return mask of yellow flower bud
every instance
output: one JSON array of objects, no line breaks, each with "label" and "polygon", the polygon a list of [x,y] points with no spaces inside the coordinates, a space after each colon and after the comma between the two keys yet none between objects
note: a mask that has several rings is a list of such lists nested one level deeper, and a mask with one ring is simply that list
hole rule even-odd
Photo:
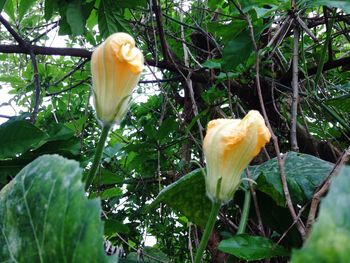
[{"label": "yellow flower bud", "polygon": [[258,111],[251,110],[243,119],[219,119],[213,120],[208,123],[207,133],[204,140],[203,148],[207,164],[206,187],[207,195],[213,200],[223,202],[227,202],[231,200],[240,183],[240,176],[243,171],[249,164],[254,157],[259,153],[261,149],[271,138],[270,132],[266,126],[263,118]]},{"label": "yellow flower bud", "polygon": [[91,62],[91,67],[93,87],[94,103],[95,108],[98,119],[104,124],[111,124],[115,122],[120,122],[129,107],[132,91],[139,81],[140,75],[143,68],[144,59],[140,50],[136,48],[134,39],[129,35],[125,33],[115,33],[107,38],[101,45],[96,48],[92,55]]}]

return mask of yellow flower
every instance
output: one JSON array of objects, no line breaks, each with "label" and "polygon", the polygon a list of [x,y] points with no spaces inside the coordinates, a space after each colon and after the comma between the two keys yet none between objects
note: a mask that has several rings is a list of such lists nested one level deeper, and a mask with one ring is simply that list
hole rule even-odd
[{"label": "yellow flower", "polygon": [[92,79],[93,85],[94,104],[98,119],[104,124],[111,124],[115,122],[120,122],[129,107],[131,95],[132,91],[139,81],[140,75],[143,68],[144,59],[140,50],[136,48],[134,39],[129,35],[125,33],[115,33],[107,38],[101,45],[96,48],[92,55],[91,62]]},{"label": "yellow flower", "polygon": [[213,201],[227,202],[231,200],[240,183],[240,176],[244,169],[248,166],[251,161],[260,151],[263,146],[269,141],[271,136],[269,131],[266,126],[263,118],[258,111],[251,110],[243,119],[219,119],[213,120],[208,123],[207,133],[204,140],[203,148],[207,165],[206,186],[207,194]]}]

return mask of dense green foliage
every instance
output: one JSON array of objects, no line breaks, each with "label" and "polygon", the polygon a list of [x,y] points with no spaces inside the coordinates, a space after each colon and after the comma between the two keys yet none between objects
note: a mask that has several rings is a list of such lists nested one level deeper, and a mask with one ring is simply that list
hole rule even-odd
[{"label": "dense green foliage", "polygon": [[[209,0],[205,1],[121,0],[0,0],[0,92],[11,94],[0,98],[0,236],[0,261],[22,262],[100,262],[111,260],[102,254],[102,237],[118,248],[120,262],[192,262],[210,210],[210,203],[206,195],[203,175],[205,164],[202,147],[206,124],[214,118],[241,118],[252,108],[264,113],[276,136],[254,160],[242,177],[246,179],[232,201],[222,207],[204,257],[205,262],[241,262],[269,258],[273,262],[336,262],[348,262],[350,219],[347,207],[350,194],[348,167],[337,177],[340,166],[346,164],[349,157],[350,127],[350,2],[346,0],[271,0]],[[111,34],[118,31],[129,32],[145,56],[145,69],[133,95],[134,102],[121,124],[113,127],[103,154],[97,180],[86,199],[80,179],[88,173],[101,130],[91,105],[91,84],[90,63],[91,51]],[[245,234],[235,236],[241,217],[246,189],[253,195]],[[45,205],[51,197],[55,199],[54,208],[46,211]],[[38,250],[37,238],[47,240]],[[71,258],[72,252],[90,259]],[[318,214],[318,197],[326,196],[321,204]],[[282,183],[286,177],[289,198]],[[149,243],[149,235],[157,239],[154,245]],[[328,183],[334,177],[328,194]],[[26,205],[26,213],[19,208]],[[68,159],[51,155],[57,154]]]}]

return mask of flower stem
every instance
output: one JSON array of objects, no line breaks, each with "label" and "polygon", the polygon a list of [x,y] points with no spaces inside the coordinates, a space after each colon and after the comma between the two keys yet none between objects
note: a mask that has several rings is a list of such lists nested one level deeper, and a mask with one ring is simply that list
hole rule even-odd
[{"label": "flower stem", "polygon": [[102,129],[102,130],[99,141],[97,145],[95,153],[93,162],[89,173],[86,179],[85,189],[86,191],[93,182],[96,176],[98,168],[100,164],[100,162],[104,148],[107,137],[108,134],[111,127],[111,125],[109,125],[103,124]]},{"label": "flower stem", "polygon": [[245,197],[243,207],[242,215],[240,220],[239,227],[236,234],[243,234],[245,231],[248,219],[250,207],[251,199],[250,191],[249,190],[245,190]]},{"label": "flower stem", "polygon": [[211,211],[207,222],[205,228],[203,235],[196,254],[195,261],[193,262],[198,263],[200,263],[202,258],[203,253],[206,247],[210,236],[213,230],[216,220],[216,218],[221,207],[221,202],[215,201],[212,204]]}]

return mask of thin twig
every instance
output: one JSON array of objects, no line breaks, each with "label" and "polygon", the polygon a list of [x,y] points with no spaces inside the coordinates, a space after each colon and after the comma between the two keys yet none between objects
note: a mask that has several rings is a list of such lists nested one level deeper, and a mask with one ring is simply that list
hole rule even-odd
[{"label": "thin twig", "polygon": [[88,79],[84,79],[69,87],[65,89],[55,92],[50,93],[46,93],[45,97],[46,96],[53,96],[66,92],[75,88],[86,82],[88,82],[90,78],[86,78]]},{"label": "thin twig", "polygon": [[31,51],[30,55],[33,69],[34,80],[35,92],[35,97],[33,110],[31,118],[31,121],[34,123],[36,119],[38,112],[40,100],[41,87],[40,82],[40,77],[37,64],[36,55]]},{"label": "thin twig", "polygon": [[312,226],[315,220],[316,215],[318,207],[319,204],[322,196],[327,192],[329,188],[331,183],[331,179],[335,176],[338,175],[340,168],[349,160],[350,156],[350,147],[348,147],[343,153],[336,163],[324,182],[315,192],[313,196],[307,221],[306,228],[307,234],[309,234]]},{"label": "thin twig", "polygon": [[273,142],[279,167],[281,181],[286,202],[292,217],[296,222],[298,230],[303,240],[305,239],[305,227],[302,221],[298,218],[293,205],[289,191],[287,183],[284,165],[285,160],[282,156],[280,150],[277,137],[273,131],[267,115],[262,94],[260,82],[260,71],[259,67],[260,67],[259,49],[256,42],[254,32],[253,26],[249,15],[244,14],[239,5],[233,1],[234,4],[239,11],[245,18],[248,24],[249,29],[250,37],[252,41],[256,57],[255,63],[256,71],[256,84],[261,110],[263,114],[264,119],[269,130],[271,134],[271,138]]},{"label": "thin twig", "polygon": [[58,80],[48,86],[56,86],[66,79],[67,78],[71,76],[77,71],[83,67],[83,66],[90,60],[86,59],[82,61],[75,67],[69,72]]},{"label": "thin twig", "polygon": [[[253,186],[253,184],[251,180],[248,180],[249,189],[251,193],[256,214],[258,222],[258,228],[260,232],[261,232],[263,236],[267,236],[266,235],[262,221],[259,207],[257,199],[256,192]],[[248,169],[245,170],[245,171],[247,178],[252,179],[250,173]]]}]

